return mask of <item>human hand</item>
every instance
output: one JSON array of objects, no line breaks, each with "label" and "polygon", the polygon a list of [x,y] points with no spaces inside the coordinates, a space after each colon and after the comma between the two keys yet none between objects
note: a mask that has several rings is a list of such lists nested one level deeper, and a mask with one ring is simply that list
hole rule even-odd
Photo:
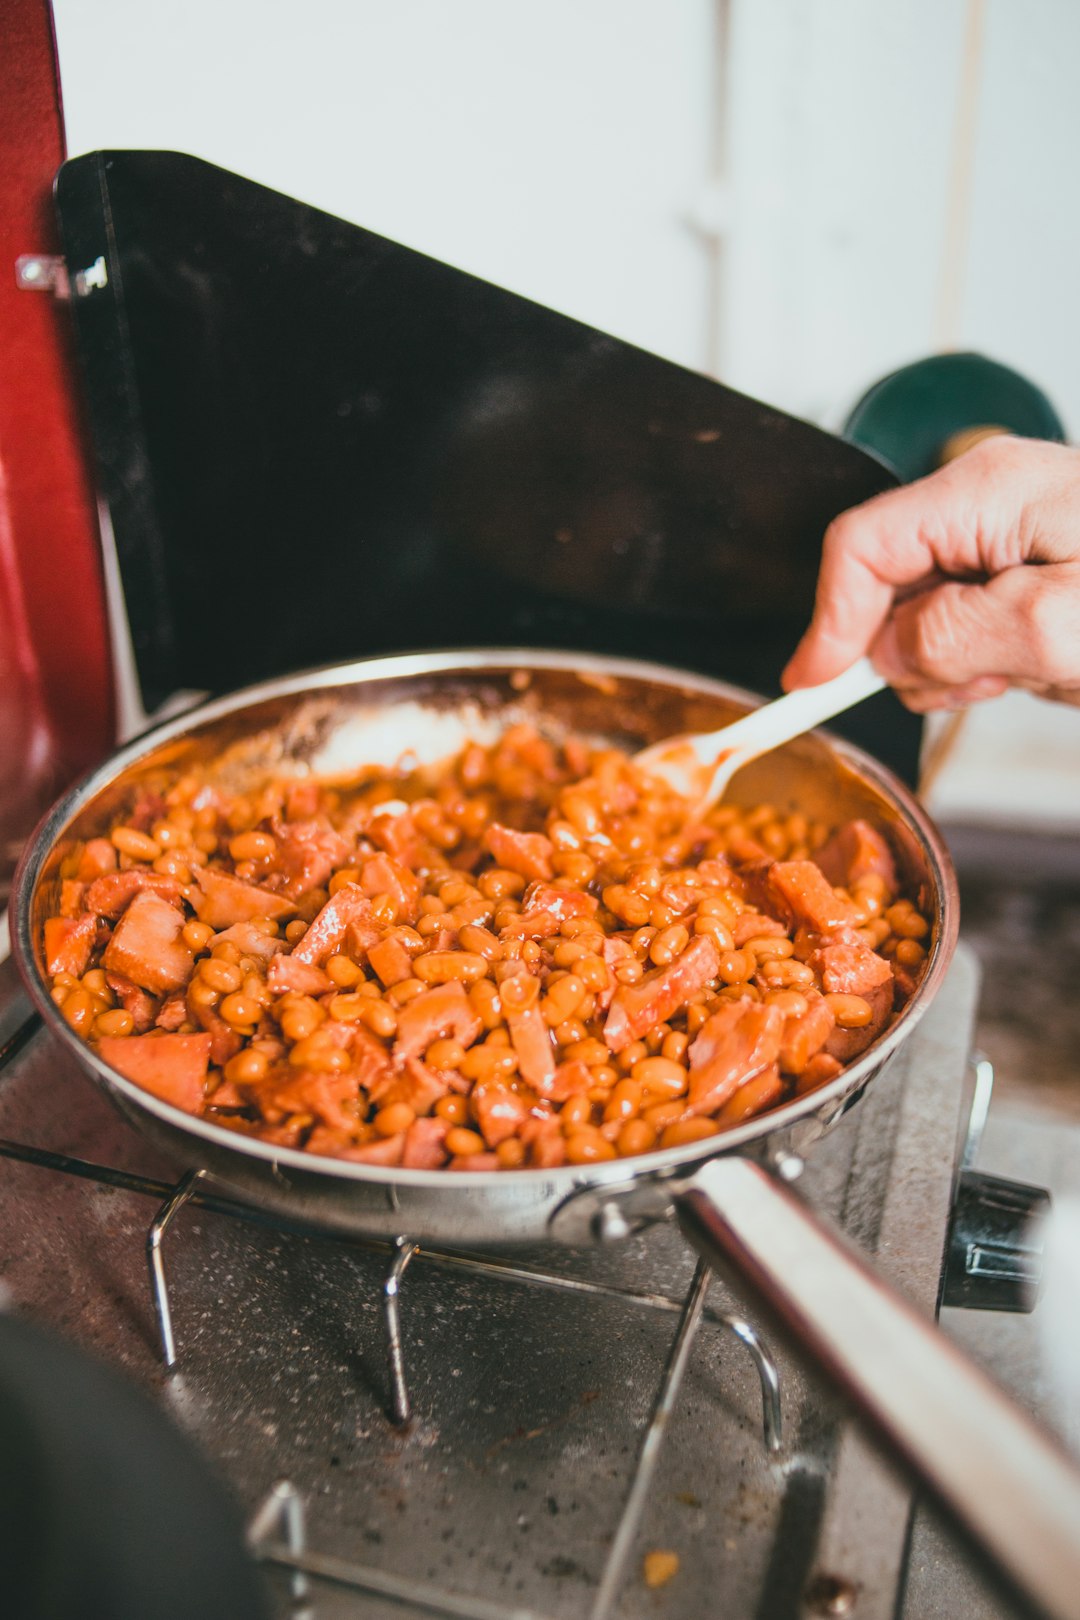
[{"label": "human hand", "polygon": [[785,689],[817,684],[838,674],[866,652],[908,707],[918,712],[964,706],[1017,686],[1058,701],[1080,704],[1080,449],[1001,436],[989,439],[929,477],[881,495],[835,519],[826,533],[813,619],[782,677]]}]

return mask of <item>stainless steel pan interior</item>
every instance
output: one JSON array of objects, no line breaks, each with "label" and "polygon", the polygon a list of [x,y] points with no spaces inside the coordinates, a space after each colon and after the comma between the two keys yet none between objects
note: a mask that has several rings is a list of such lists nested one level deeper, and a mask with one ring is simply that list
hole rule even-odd
[{"label": "stainless steel pan interior", "polygon": [[915,800],[889,773],[852,748],[811,735],[755,762],[736,777],[729,792],[736,803],[767,801],[836,822],[860,814],[886,826],[910,885],[921,887],[933,917],[933,945],[923,982],[897,1022],[862,1058],[826,1087],[703,1144],[586,1169],[455,1174],[387,1169],[325,1160],[238,1137],[160,1102],[109,1069],[70,1030],[49,998],[40,958],[41,923],[55,906],[60,861],[72,840],[100,833],[154,773],[196,760],[216,760],[222,777],[242,791],[265,773],[347,774],[364,763],[392,763],[407,753],[434,763],[473,736],[483,741],[511,720],[528,718],[554,734],[569,730],[635,749],[677,732],[715,729],[754,702],[748,695],[703,677],[646,664],[553,652],[479,651],[416,655],[356,663],[279,680],[213,703],[153,730],[92,772],[58,804],[38,829],[16,875],[13,943],[31,994],[50,1028],[141,1131],[181,1164],[202,1167],[250,1200],[334,1229],[485,1248],[546,1238],[575,1243],[619,1235],[673,1207],[689,1237],[708,1258],[733,1270],[756,1291],[1046,1613],[1080,1620],[1080,1474],[1057,1447],[806,1211],[782,1178],[866,1087],[925,1010],[946,971],[957,933],[957,890],[947,850]]}]

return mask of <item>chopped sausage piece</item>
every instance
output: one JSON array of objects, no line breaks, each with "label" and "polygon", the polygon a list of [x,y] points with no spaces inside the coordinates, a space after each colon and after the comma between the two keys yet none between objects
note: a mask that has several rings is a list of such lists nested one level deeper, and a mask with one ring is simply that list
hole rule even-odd
[{"label": "chopped sausage piece", "polygon": [[734,923],[733,936],[735,948],[740,950],[751,938],[772,936],[787,937],[787,931],[782,922],[770,915],[753,911],[747,911],[740,914]]},{"label": "chopped sausage piece", "polygon": [[535,1004],[521,1011],[507,1011],[505,1015],[511,1043],[519,1062],[519,1071],[524,1079],[542,1094],[549,1094],[556,1072],[556,1061],[552,1035],[542,1016],[539,1005]]},{"label": "chopped sausage piece", "polygon": [[291,952],[291,959],[297,962],[320,965],[330,956],[339,952],[354,924],[359,923],[375,929],[376,937],[379,931],[373,921],[370,899],[357,883],[346,883],[331,896],[315,917],[298,943]]},{"label": "chopped sausage piece", "polygon": [[75,875],[79,880],[89,883],[98,877],[117,868],[118,860],[118,852],[108,839],[94,838],[87,841],[80,857]]},{"label": "chopped sausage piece", "polygon": [[815,862],[807,860],[774,862],[765,884],[777,904],[798,924],[804,924],[818,934],[826,934],[855,922],[860,914],[852,902],[836,892]]},{"label": "chopped sausage piece", "polygon": [[178,990],[190,980],[194,964],[193,954],[179,938],[186,922],[183,913],[151,891],[143,890],[134,897],[121,917],[103,956],[105,969],[124,975],[144,989],[156,994]]},{"label": "chopped sausage piece", "polygon": [[61,883],[61,894],[59,908],[60,916],[66,918],[76,918],[84,911],[83,898],[88,886],[85,882],[74,879],[63,879]]},{"label": "chopped sausage piece", "polygon": [[132,1015],[135,1032],[139,1034],[144,1033],[158,1022],[159,1002],[124,975],[106,971],[106,983],[116,997],[119,1005]]},{"label": "chopped sausage piece", "polygon": [[499,866],[535,881],[549,881],[553,874],[552,861],[554,846],[544,834],[523,832],[492,822],[485,831],[483,838],[484,847],[490,852]]},{"label": "chopped sausage piece", "polygon": [[603,960],[611,970],[608,987],[596,993],[598,1010],[606,1012],[609,1008],[619,985],[614,971],[620,964],[630,960],[636,960],[636,955],[628,940],[617,935],[605,937],[602,949]]},{"label": "chopped sausage piece", "polygon": [[528,1150],[530,1164],[536,1168],[547,1169],[557,1168],[565,1163],[565,1138],[558,1116],[539,1114],[535,1111],[523,1124],[520,1135]]},{"label": "chopped sausage piece", "polygon": [[745,905],[757,911],[767,913],[776,905],[767,881],[775,860],[761,850],[757,856],[738,865],[734,882],[731,886],[736,894],[740,894]]},{"label": "chopped sausage piece", "polygon": [[237,923],[218,933],[214,941],[215,945],[233,943],[242,954],[267,963],[278,953],[286,949],[285,941],[274,934],[267,934],[252,921]]},{"label": "chopped sausage piece", "polygon": [[746,870],[766,865],[771,862],[771,858],[763,846],[755,839],[746,833],[738,830],[730,836],[728,843],[728,856],[736,864],[740,878],[744,876]]},{"label": "chopped sausage piece", "polygon": [[478,1152],[473,1154],[453,1155],[446,1167],[448,1171],[470,1171],[474,1172],[485,1171],[498,1171],[501,1167],[500,1161],[494,1152]]},{"label": "chopped sausage piece", "polygon": [[561,922],[570,917],[590,917],[596,914],[599,904],[598,900],[581,889],[570,886],[563,887],[542,882],[534,882],[525,892],[522,902],[523,911],[528,912],[534,910],[547,912]]},{"label": "chopped sausage piece", "polygon": [[738,1088],[775,1063],[779,1052],[784,1021],[783,1014],[776,1007],[747,999],[727,1002],[705,1022],[689,1049],[690,1069],[687,1114],[711,1114],[726,1103]]},{"label": "chopped sausage piece", "polygon": [[654,1026],[667,1020],[697,992],[705,987],[719,972],[719,951],[709,935],[699,935],[673,962],[648,974],[637,984],[618,987],[611,1003],[602,1037],[611,1051],[617,1053],[644,1035]]},{"label": "chopped sausage piece", "polygon": [[449,1081],[415,1056],[405,1059],[403,1073],[387,1070],[385,1075],[381,1075],[368,1087],[370,1099],[382,1108],[399,1103],[407,1104],[419,1117],[430,1113],[436,1102],[450,1090]]},{"label": "chopped sausage piece", "polygon": [[360,1027],[339,1025],[348,1034],[348,1047],[352,1061],[352,1073],[357,1086],[366,1090],[372,1100],[376,1100],[392,1081],[395,1074],[389,1052],[379,1040]]},{"label": "chopped sausage piece", "polygon": [[708,889],[700,879],[693,880],[684,873],[678,873],[664,879],[660,887],[659,898],[664,905],[677,916],[695,908]]},{"label": "chopped sausage piece", "polygon": [[150,890],[175,905],[179,905],[183,896],[182,886],[175,878],[160,875],[156,872],[133,868],[128,870],[111,872],[94,880],[86,890],[83,902],[85,911],[112,918],[119,917],[136,894],[144,890]]},{"label": "chopped sausage piece", "polygon": [[350,1161],[385,1166],[403,1165],[407,1134],[403,1132],[387,1138],[377,1138],[363,1144],[350,1146],[341,1150],[337,1156]]},{"label": "chopped sausage piece", "polygon": [[890,963],[871,949],[864,939],[853,930],[845,929],[834,938],[823,940],[810,963],[820,975],[824,993],[854,995],[869,999],[875,989],[892,982],[893,972]]},{"label": "chopped sausage piece", "polygon": [[558,781],[559,773],[555,748],[551,741],[526,723],[519,723],[510,727],[502,737],[500,750],[513,755],[537,774],[548,781]]},{"label": "chopped sausage piece", "polygon": [[[322,1024],[318,1032],[319,1043],[347,1051],[351,1054],[366,1033],[358,1025],[345,1021],[331,1020]],[[381,1043],[370,1037],[382,1055],[387,1056]]]},{"label": "chopped sausage piece", "polygon": [[802,1075],[813,1057],[822,1050],[835,1029],[835,1018],[831,1009],[821,996],[809,997],[806,1013],[786,1019],[779,1052],[780,1068],[785,1074]]},{"label": "chopped sausage piece", "polygon": [[316,816],[308,820],[270,823],[278,843],[275,864],[284,895],[294,900],[311,890],[326,883],[336,868],[344,864],[352,853],[352,845],[323,817]]},{"label": "chopped sausage piece", "polygon": [[156,1033],[101,1038],[97,1047],[103,1060],[127,1078],[159,1098],[189,1113],[199,1112],[204,1100],[204,1088],[210,1056],[211,1038],[205,1034]]},{"label": "chopped sausage piece", "polygon": [[126,820],[129,825],[140,831],[148,832],[152,824],[163,816],[166,808],[164,800],[159,793],[151,791],[142,791],[138,795]]},{"label": "chopped sausage piece", "polygon": [[505,1085],[492,1081],[479,1083],[473,1090],[472,1103],[478,1126],[489,1148],[493,1149],[506,1139],[517,1134],[529,1114],[529,1108],[524,1099]]},{"label": "chopped sausage piece", "polygon": [[846,1028],[836,1027],[826,1043],[825,1050],[827,1054],[836,1058],[843,1064],[847,1064],[862,1053],[888,1026],[893,1008],[893,996],[891,982],[863,997],[871,1004],[872,1016],[868,1025],[857,1028]]},{"label": "chopped sausage piece", "polygon": [[[258,1138],[274,1146],[297,1150],[304,1148],[306,1140],[317,1139],[329,1144],[320,1150],[339,1157],[340,1145],[344,1140],[352,1140],[340,1132],[332,1132],[322,1125],[311,1128],[309,1118],[295,1114],[276,1124],[259,1125]],[[218,1121],[224,1124],[224,1118]]]},{"label": "chopped sausage piece", "polygon": [[726,888],[732,885],[735,880],[735,873],[730,861],[723,857],[701,859],[695,869],[704,885],[714,888]]},{"label": "chopped sausage piece", "polygon": [[369,947],[367,953],[369,964],[384,986],[388,988],[412,976],[412,960],[401,940],[391,934]]},{"label": "chopped sausage piece", "polygon": [[797,1094],[801,1095],[822,1086],[842,1072],[842,1065],[839,1060],[822,1051],[812,1058],[797,1080],[796,1087]]},{"label": "chopped sausage piece", "polygon": [[248,1101],[235,1084],[223,1079],[214,1087],[208,1098],[209,1105],[216,1110],[222,1110],[243,1109],[248,1107]]},{"label": "chopped sausage piece", "polygon": [[279,1120],[290,1114],[307,1114],[315,1116],[330,1128],[356,1132],[359,1122],[357,1107],[358,1094],[355,1078],[347,1071],[343,1073],[314,1072],[284,1065],[272,1071],[264,1081],[243,1087],[257,1098],[260,1107],[268,1119]]},{"label": "chopped sausage piece", "polygon": [[224,1021],[214,1007],[204,1005],[191,997],[190,986],[186,1002],[186,1017],[211,1037],[211,1062],[222,1066],[240,1051],[244,1043],[240,1033]]},{"label": "chopped sausage piece", "polygon": [[[371,913],[357,912],[350,920],[346,935],[345,948],[347,953],[359,958],[366,956],[367,952],[381,937],[383,926]],[[440,947],[432,945],[433,950]]]},{"label": "chopped sausage piece", "polygon": [[552,1082],[544,1089],[544,1094],[551,1102],[560,1103],[567,1100],[572,1096],[585,1094],[594,1084],[592,1072],[585,1063],[578,1059],[573,1059],[557,1065]]},{"label": "chopped sausage piece", "polygon": [[872,1043],[888,1024],[893,1008],[893,971],[890,963],[873,951],[854,930],[844,930],[838,938],[823,943],[809,961],[819,975],[824,993],[855,995],[867,1001],[871,1008],[871,1019],[864,1027],[845,1029],[836,1027],[826,1045],[825,1052],[846,1064]]},{"label": "chopped sausage piece", "polygon": [[216,930],[226,929],[232,925],[262,917],[280,920],[293,915],[296,907],[280,895],[246,882],[217,868],[208,866],[196,869],[194,875],[196,887],[192,894],[192,904],[199,919]]},{"label": "chopped sausage piece", "polygon": [[918,986],[925,963],[921,964],[919,968],[914,970],[899,963],[894,963],[894,1003],[898,1008],[903,1006],[914,993]]},{"label": "chopped sausage piece", "polygon": [[87,969],[97,936],[98,923],[94,915],[85,915],[77,919],[62,917],[49,918],[44,924],[44,947],[47,970],[52,976],[63,972],[79,978]]},{"label": "chopped sausage piece", "polygon": [[287,784],[284,797],[285,818],[287,822],[294,823],[309,820],[314,816],[318,808],[321,786],[315,777],[295,779]]},{"label": "chopped sausage piece", "polygon": [[448,1157],[444,1144],[449,1125],[445,1120],[433,1117],[417,1118],[407,1129],[401,1162],[404,1168],[437,1169],[444,1167]]},{"label": "chopped sausage piece", "polygon": [[772,1105],[783,1094],[783,1085],[778,1066],[773,1063],[738,1088],[715,1115],[716,1120],[723,1125],[732,1126],[754,1116]]},{"label": "chopped sausage piece", "polygon": [[469,1046],[481,1033],[483,1026],[459,981],[451,981],[428,989],[412,999],[398,1012],[398,1030],[393,1052],[395,1062],[402,1063],[409,1057],[421,1055],[433,1041],[443,1036],[452,1036],[464,1046]]},{"label": "chopped sausage piece", "polygon": [[186,998],[182,992],[174,992],[163,1000],[154,1021],[156,1027],[168,1032],[176,1032],[188,1018]]},{"label": "chopped sausage piece", "polygon": [[857,819],[843,825],[813,857],[830,883],[848,888],[871,876],[881,878],[891,900],[899,891],[899,883],[893,854],[883,835],[865,820]]},{"label": "chopped sausage piece", "polygon": [[415,920],[421,896],[421,886],[409,869],[384,853],[366,859],[361,869],[360,883],[363,890],[370,898],[386,893],[393,902],[398,920],[410,924]]},{"label": "chopped sausage piece", "polygon": [[404,867],[414,871],[437,865],[440,859],[439,851],[418,829],[411,813],[404,812],[398,815],[384,814],[376,815],[370,822],[367,829],[368,838]]},{"label": "chopped sausage piece", "polygon": [[[349,1132],[338,1129],[332,1129],[320,1123],[312,1125],[305,1123],[304,1116],[294,1115],[265,1134],[260,1130],[260,1136],[279,1145],[301,1149],[311,1153],[329,1157],[341,1157],[345,1150],[357,1144],[357,1129]],[[214,1092],[210,1105],[216,1109],[233,1105],[218,1105],[219,1092]],[[219,1122],[227,1124],[229,1117],[227,1113]]]},{"label": "chopped sausage piece", "polygon": [[502,930],[503,937],[539,940],[560,933],[560,922],[553,912],[545,909],[532,909],[510,919]]},{"label": "chopped sausage piece", "polygon": [[299,958],[294,954],[278,953],[270,962],[267,973],[267,988],[276,996],[291,993],[314,996],[325,994],[333,988],[333,982],[321,968]]}]

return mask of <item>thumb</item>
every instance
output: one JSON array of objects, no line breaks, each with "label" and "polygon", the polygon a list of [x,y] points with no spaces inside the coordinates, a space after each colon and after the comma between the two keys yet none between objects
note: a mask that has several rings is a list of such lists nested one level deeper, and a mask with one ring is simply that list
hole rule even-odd
[{"label": "thumb", "polygon": [[880,673],[895,687],[926,686],[959,687],[989,675],[1038,684],[1080,678],[1080,603],[1074,603],[1072,592],[1062,591],[1058,575],[1066,570],[1050,565],[1018,565],[979,584],[947,582],[898,604],[872,645],[871,656]]}]

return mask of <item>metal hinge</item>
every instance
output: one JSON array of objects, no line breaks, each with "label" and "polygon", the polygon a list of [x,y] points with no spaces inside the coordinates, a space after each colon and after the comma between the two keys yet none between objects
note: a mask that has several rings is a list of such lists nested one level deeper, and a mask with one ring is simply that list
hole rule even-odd
[{"label": "metal hinge", "polygon": [[108,275],[104,255],[99,255],[93,263],[70,278],[64,259],[60,255],[24,254],[15,259],[16,284],[23,290],[46,291],[61,299],[70,299],[73,281],[75,294],[81,297],[108,285]]},{"label": "metal hinge", "polygon": [[70,294],[70,285],[65,261],[59,255],[24,254],[17,257],[15,264],[16,282],[19,289],[49,292],[60,298],[68,298]]}]

